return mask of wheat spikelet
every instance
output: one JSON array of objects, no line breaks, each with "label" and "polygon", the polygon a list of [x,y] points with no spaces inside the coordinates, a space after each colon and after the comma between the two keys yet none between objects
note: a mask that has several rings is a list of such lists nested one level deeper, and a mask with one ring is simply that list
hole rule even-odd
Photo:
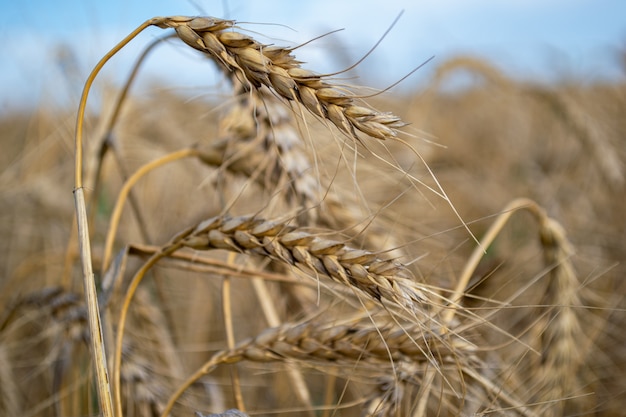
[{"label": "wheat spikelet", "polygon": [[210,17],[179,17],[156,18],[155,24],[162,28],[174,28],[178,36],[188,45],[209,55],[228,72],[232,72],[241,83],[249,89],[267,86],[284,99],[300,103],[314,115],[330,121],[341,131],[351,137],[358,140],[357,131],[378,139],[393,138],[397,136],[397,129],[406,125],[400,118],[390,113],[383,113],[356,104],[357,96],[325,81],[324,77],[300,67],[300,63],[291,54],[292,49],[264,45],[244,34],[231,30],[236,28],[236,21],[218,19]]},{"label": "wheat spikelet", "polygon": [[405,381],[396,379],[390,376],[384,376],[377,379],[375,389],[365,403],[361,415],[375,417],[384,417],[397,415],[401,400],[404,397]]}]

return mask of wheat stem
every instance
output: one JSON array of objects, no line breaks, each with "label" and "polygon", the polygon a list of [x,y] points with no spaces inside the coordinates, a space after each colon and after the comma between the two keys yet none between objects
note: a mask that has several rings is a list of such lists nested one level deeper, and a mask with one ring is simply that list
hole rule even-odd
[{"label": "wheat stem", "polygon": [[[228,348],[233,348],[235,344],[234,330],[232,317],[231,290],[231,278],[228,276],[224,276],[222,282],[222,306],[226,335],[226,339]],[[231,372],[232,383],[236,406],[241,410],[245,411],[245,407],[241,390],[241,383],[238,371],[236,365],[233,365],[230,370]],[[236,255],[235,253],[230,253],[228,257],[228,264],[232,264]]]},{"label": "wheat stem", "polygon": [[[141,65],[152,50],[171,35],[168,35],[157,39],[150,43],[144,50],[134,65],[132,70],[121,90],[114,104],[111,116],[110,116],[100,142],[97,163],[94,176],[93,194],[99,196],[101,175],[105,157],[107,152],[112,148],[114,157],[123,180],[126,181],[128,177],[126,173],[113,138],[113,130],[121,112],[122,106],[135,79]],[[131,193],[129,200],[134,211],[141,231],[146,241],[150,242],[147,230],[148,229],[142,216],[135,198]],[[93,204],[91,208],[90,219],[92,222],[98,205]]]},{"label": "wheat stem", "polygon": [[[82,176],[83,166],[83,131],[84,117],[88,95],[93,81],[106,62],[144,29],[155,23],[155,19],[150,19],[141,25],[119,43],[100,60],[89,76],[84,86],[78,109],[75,136],[75,177],[74,194],[83,277],[84,288],[88,311],[91,342],[92,358],[96,372],[99,404],[104,417],[111,417],[115,416],[113,409],[106,363],[106,354],[103,343],[101,322],[97,299],[97,292],[95,284],[91,257],[90,240]],[[121,417],[121,413],[117,416]]]},{"label": "wheat stem", "polygon": [[104,417],[114,417],[111,400],[111,396],[104,343],[94,275],[91,262],[91,251],[89,243],[89,234],[87,222],[87,215],[84,203],[84,189],[82,188],[76,188],[74,192],[76,201],[75,206],[77,216],[79,245],[82,262],[83,281],[84,289],[88,311],[89,327],[93,365],[96,371],[97,386],[100,409]]}]

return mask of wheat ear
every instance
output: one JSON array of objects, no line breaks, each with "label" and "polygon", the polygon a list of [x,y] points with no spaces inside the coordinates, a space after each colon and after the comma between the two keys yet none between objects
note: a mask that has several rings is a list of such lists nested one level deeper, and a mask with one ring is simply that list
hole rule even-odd
[{"label": "wheat ear", "polygon": [[282,222],[268,221],[251,216],[234,218],[216,217],[204,221],[196,226],[192,232],[178,243],[198,250],[223,249],[271,257],[276,260],[296,267],[305,271],[325,276],[350,288],[356,288],[376,300],[389,302],[393,305],[403,306],[413,312],[424,316],[424,310],[431,302],[426,295],[429,290],[412,279],[407,268],[394,260],[382,259],[375,253],[348,247],[344,243],[325,239]]},{"label": "wheat ear", "polygon": [[422,323],[411,323],[401,327],[394,321],[384,324],[373,324],[369,318],[362,322],[330,323],[319,323],[315,321],[308,321],[300,323],[287,323],[281,326],[267,329],[257,336],[241,342],[234,348],[218,352],[179,387],[169,400],[162,416],[167,415],[177,400],[187,388],[221,364],[229,364],[244,361],[262,362],[293,361],[310,364],[312,363],[342,365],[358,363],[372,366],[372,371],[382,365],[391,367],[391,363],[403,362],[411,366],[432,362],[456,364],[459,357],[467,357],[475,352],[475,347],[461,338],[451,338],[441,339],[432,333],[424,333]]},{"label": "wheat ear", "polygon": [[[571,261],[573,249],[567,238],[563,227],[555,220],[549,217],[543,208],[532,200],[521,198],[510,202],[486,233],[481,244],[486,247],[490,245],[513,214],[521,210],[528,211],[539,225],[539,234],[546,266],[550,268],[548,276],[549,280],[548,289],[540,304],[550,306],[546,323],[541,334],[542,350],[539,371],[533,375],[537,389],[535,400],[545,403],[544,415],[562,415],[565,398],[573,393],[577,379],[576,374],[582,362],[582,352],[577,346],[583,337],[582,327],[577,313],[583,306],[579,291],[580,286]],[[460,306],[456,305],[461,299],[471,276],[483,254],[477,248],[468,261],[451,298],[455,304],[444,314],[444,321],[450,322]]]},{"label": "wheat ear", "polygon": [[247,92],[243,91],[240,83],[234,78],[236,101],[221,122],[222,140],[201,147],[199,156],[205,163],[254,179],[262,186],[273,192],[277,189],[284,189],[284,200],[290,203],[296,202],[302,207],[301,224],[312,224],[318,216],[312,208],[320,203],[320,187],[310,156],[305,150],[304,142],[294,124],[293,110],[266,88],[262,88]]},{"label": "wheat ear", "polygon": [[398,133],[397,129],[407,125],[400,118],[390,113],[383,113],[356,104],[358,97],[345,89],[327,82],[323,76],[301,68],[300,63],[291,53],[293,49],[264,45],[249,36],[232,30],[237,27],[235,21],[206,17],[178,17],[161,18],[157,25],[163,28],[174,28],[180,39],[190,46],[209,55],[228,72],[232,73],[249,89],[267,86],[284,99],[300,103],[314,115],[331,122],[341,131],[353,138],[358,140],[357,131],[378,139],[395,138]]},{"label": "wheat ear", "polygon": [[[222,121],[223,140],[200,147],[198,156],[203,162],[235,174],[239,174],[256,180],[260,185],[273,191],[281,188],[285,189],[285,200],[289,203],[299,203],[297,222],[300,226],[313,225],[338,230],[350,228],[359,223],[358,210],[353,201],[345,196],[339,197],[333,193],[327,193],[321,198],[321,190],[327,188],[327,184],[321,183],[315,174],[317,169],[309,154],[305,149],[300,130],[295,128],[294,111],[266,88],[262,88],[247,92],[239,92],[236,103]],[[381,242],[385,242],[385,249],[400,247],[384,229],[372,227],[360,237],[366,247],[382,248]],[[237,86],[242,86],[236,79],[232,81]]]},{"label": "wheat ear", "polygon": [[[540,366],[536,376],[538,383],[538,399],[547,403],[544,416],[562,416],[566,405],[565,399],[574,394],[577,387],[578,373],[584,358],[584,350],[580,345],[580,340],[584,340],[584,332],[578,315],[583,308],[580,292],[580,285],[571,261],[573,249],[567,238],[563,227],[553,219],[545,218],[541,224],[540,237],[543,248],[546,265],[550,268],[548,288],[540,304],[550,306],[546,324],[541,336],[543,349]],[[576,398],[570,400],[575,402]]]}]

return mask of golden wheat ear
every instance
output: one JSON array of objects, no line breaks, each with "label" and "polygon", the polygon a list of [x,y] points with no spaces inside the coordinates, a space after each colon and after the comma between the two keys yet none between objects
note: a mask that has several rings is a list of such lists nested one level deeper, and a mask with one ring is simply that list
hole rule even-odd
[{"label": "golden wheat ear", "polygon": [[292,49],[262,44],[249,36],[233,30],[237,27],[235,21],[203,17],[171,17],[162,19],[158,26],[174,28],[179,38],[191,47],[207,54],[223,67],[226,72],[231,73],[248,89],[257,89],[264,85],[284,99],[300,103],[315,116],[329,121],[341,131],[354,139],[358,140],[357,132],[379,139],[395,138],[398,134],[398,129],[407,125],[399,117],[387,112],[379,112],[371,108],[358,105],[358,96],[349,92],[346,88],[331,84],[324,76],[302,68],[299,61],[291,54]]},{"label": "golden wheat ear", "polygon": [[394,260],[382,259],[375,253],[351,248],[342,242],[327,240],[279,221],[268,221],[251,216],[247,217],[243,216],[238,218],[216,217],[203,221],[177,244],[199,250],[221,249],[265,256],[303,270],[327,277],[334,281],[359,290],[372,298],[381,302],[385,301],[397,306],[401,306],[422,317],[429,315],[423,310],[432,303],[426,293],[430,291],[413,280],[408,269]]}]

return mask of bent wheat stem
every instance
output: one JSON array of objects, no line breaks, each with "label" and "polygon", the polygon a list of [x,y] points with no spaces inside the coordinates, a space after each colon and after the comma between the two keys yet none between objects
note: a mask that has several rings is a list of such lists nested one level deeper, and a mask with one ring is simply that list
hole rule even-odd
[{"label": "bent wheat stem", "polygon": [[139,168],[124,184],[118,195],[118,197],[112,213],[106,238],[102,264],[102,270],[103,276],[109,265],[112,254],[114,241],[125,202],[133,186],[144,176],[153,170],[166,164],[172,162],[185,158],[198,156],[198,151],[194,148],[187,148],[166,155],[150,162]]},{"label": "bent wheat stem", "polygon": [[473,251],[462,272],[450,298],[451,305],[444,315],[444,323],[451,323],[458,308],[457,304],[461,299],[474,272],[478,264],[485,254],[485,249],[491,245],[513,213],[521,209],[525,208],[531,211],[537,218],[540,224],[545,215],[537,203],[529,199],[523,198],[519,198],[509,203],[491,226],[477,247]]},{"label": "bent wheat stem", "polygon": [[88,311],[92,358],[96,373],[99,404],[104,417],[114,417],[106,360],[106,353],[103,341],[101,320],[97,300],[97,294],[93,272],[87,214],[85,200],[82,175],[83,167],[83,127],[85,110],[88,96],[91,86],[97,75],[106,62],[142,31],[149,26],[155,24],[158,19],[150,19],[141,25],[119,43],[101,59],[92,71],[84,86],[78,110],[75,135],[75,177],[74,194],[76,215],[83,276],[84,288]]}]

